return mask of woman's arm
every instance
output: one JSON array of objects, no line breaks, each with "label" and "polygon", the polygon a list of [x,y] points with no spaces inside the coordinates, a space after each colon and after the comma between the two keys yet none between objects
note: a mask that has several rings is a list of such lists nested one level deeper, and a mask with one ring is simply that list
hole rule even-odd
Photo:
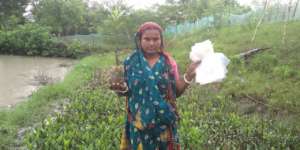
[{"label": "woman's arm", "polygon": [[201,62],[202,61],[198,61],[198,62],[191,63],[188,67],[186,72],[183,76],[183,77],[177,79],[176,82],[176,96],[178,97],[182,95],[187,87],[191,84],[192,80],[194,79],[196,74],[195,71],[195,70]]},{"label": "woman's arm", "polygon": [[184,82],[185,81],[181,78],[177,80],[176,83],[176,96],[178,97],[182,95],[185,90],[189,85],[188,83]]}]

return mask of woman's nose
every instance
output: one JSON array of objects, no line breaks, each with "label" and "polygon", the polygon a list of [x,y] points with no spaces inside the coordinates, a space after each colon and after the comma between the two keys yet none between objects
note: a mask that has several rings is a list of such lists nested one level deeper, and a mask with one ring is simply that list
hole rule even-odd
[{"label": "woman's nose", "polygon": [[151,45],[154,45],[154,41],[152,40],[151,39],[149,44]]}]

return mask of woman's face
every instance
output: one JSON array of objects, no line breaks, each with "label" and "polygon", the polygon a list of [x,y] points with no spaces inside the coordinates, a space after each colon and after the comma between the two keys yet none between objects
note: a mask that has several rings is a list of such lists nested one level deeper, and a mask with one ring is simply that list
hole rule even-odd
[{"label": "woman's face", "polygon": [[143,32],[141,39],[141,46],[144,52],[150,54],[154,54],[160,51],[161,46],[162,42],[161,44],[161,39],[160,32],[158,30],[152,29],[151,30],[147,30]]}]

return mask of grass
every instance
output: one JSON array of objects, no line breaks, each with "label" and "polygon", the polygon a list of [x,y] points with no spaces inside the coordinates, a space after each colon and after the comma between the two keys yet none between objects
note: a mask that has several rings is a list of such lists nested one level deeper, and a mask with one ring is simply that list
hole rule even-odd
[{"label": "grass", "polygon": [[37,123],[38,123],[49,115],[49,113],[53,111],[54,107],[53,104],[57,104],[62,103],[64,99],[68,99],[75,93],[93,77],[93,72],[98,68],[106,68],[110,65],[114,58],[107,55],[102,55],[101,59],[99,59],[99,55],[95,55],[81,60],[65,78],[63,82],[41,88],[25,101],[17,105],[11,109],[4,109],[4,108],[0,110],[0,148],[5,149],[17,146],[15,142],[17,138],[17,133],[20,128],[32,126]]},{"label": "grass", "polygon": [[[299,90],[299,86],[294,86],[299,84],[300,73],[299,75],[300,54],[298,52],[300,44],[295,41],[300,38],[300,34],[295,34],[299,29],[300,22],[292,22],[288,24],[287,32],[286,43],[282,44],[282,30],[278,30],[284,25],[280,24],[268,24],[261,27],[258,31],[257,36],[254,42],[251,42],[252,32],[253,31],[243,26],[239,26],[228,28],[224,28],[217,31],[197,31],[190,33],[187,35],[181,35],[177,38],[182,40],[175,41],[173,45],[169,48],[179,63],[180,70],[184,71],[185,66],[188,62],[188,52],[193,43],[199,42],[210,38],[214,44],[215,51],[224,53],[231,58],[235,60],[234,56],[240,53],[253,48],[263,48],[268,47],[272,49],[256,55],[245,63],[238,60],[232,63],[231,63],[228,77],[230,80],[223,85],[227,86],[231,82],[235,85],[229,85],[237,88],[232,89],[234,93],[238,92],[255,93],[262,95],[272,94],[270,97],[270,103],[274,103],[275,106],[278,101],[284,108],[288,103],[292,103],[288,107],[294,111],[297,111],[296,107],[300,106],[298,101],[297,103],[297,97],[300,97],[296,91]],[[241,90],[237,83],[232,81],[239,76],[245,79],[248,84]],[[271,93],[264,93],[269,88]],[[284,102],[286,105],[282,105]]]},{"label": "grass", "polygon": [[[180,129],[182,138],[182,143],[187,147],[198,149],[205,147],[211,149],[220,148],[232,148],[245,149],[249,147],[254,149],[263,148],[277,148],[281,149],[289,147],[292,148],[299,142],[300,122],[299,102],[300,78],[299,70],[300,58],[299,48],[300,44],[296,42],[300,35],[295,33],[299,32],[300,22],[289,22],[287,29],[286,42],[282,43],[283,28],[283,24],[279,23],[273,24],[266,24],[260,27],[255,40],[251,42],[252,35],[254,30],[248,26],[237,26],[218,29],[196,30],[182,35],[178,35],[175,39],[172,36],[168,41],[169,49],[177,61],[179,65],[181,72],[183,72],[189,61],[188,57],[190,48],[194,43],[203,41],[209,39],[213,41],[215,51],[224,53],[231,58],[231,62],[229,66],[229,72],[225,81],[220,84],[205,86],[196,86],[187,91],[178,101],[184,124],[182,124]],[[238,125],[235,129],[242,130],[247,128],[252,132],[257,132],[257,135],[273,137],[267,140],[263,137],[242,133],[235,136],[244,140],[231,139],[226,136],[233,130],[225,131],[225,130],[236,124],[226,120],[232,119],[232,115],[237,116],[237,120],[243,123],[243,126]],[[263,48],[268,47],[272,49],[255,55],[247,61],[240,60],[236,55],[247,50],[255,48]],[[285,141],[293,138],[298,139],[290,146],[286,145],[282,146],[279,141]],[[204,126],[205,124],[211,126],[214,122],[224,122],[223,126],[220,124],[210,127]],[[247,145],[247,142],[259,143],[260,147],[253,147],[254,144]],[[279,131],[276,136],[268,134],[273,133],[272,129]],[[218,113],[214,114],[210,108],[216,109]],[[195,131],[189,131],[190,127],[193,127]],[[260,126],[265,124],[264,128],[260,130]],[[275,136],[286,138],[281,139]],[[201,141],[196,141],[199,137]],[[218,136],[213,138],[214,134]]]},{"label": "grass", "polygon": [[[213,41],[215,50],[224,53],[231,58],[228,76],[224,82],[204,86],[192,85],[178,101],[178,106],[181,117],[179,129],[181,144],[184,149],[296,149],[299,145],[300,122],[299,107],[300,74],[299,70],[300,56],[299,50],[300,46],[297,42],[300,38],[299,31],[300,22],[288,22],[286,42],[282,43],[282,32],[283,25],[279,23],[273,24],[265,24],[259,28],[255,42],[250,42],[254,29],[250,26],[237,26],[218,29],[196,30],[192,32],[167,38],[167,47],[176,60],[182,73],[189,62],[188,56],[190,48],[194,43],[209,39]],[[99,68],[110,68],[114,63],[113,53],[94,56],[83,59],[65,79],[63,83],[41,89],[27,102],[18,106],[14,110],[6,111],[1,111],[0,124],[4,123],[0,131],[1,137],[0,143],[3,150],[12,146],[18,128],[31,125],[35,122],[43,122],[27,135],[24,141],[29,149],[45,149],[49,148],[64,149],[93,149],[97,148],[104,149],[118,149],[119,139],[124,117],[124,101],[108,90],[105,86],[97,85],[91,89],[90,85],[97,80],[107,80],[101,76],[94,76],[94,72]],[[56,114],[56,120],[52,120],[46,117],[50,110],[50,104],[56,100],[67,97],[71,99],[64,115]],[[235,56],[249,49],[269,47],[273,49],[257,54],[245,62]]]}]

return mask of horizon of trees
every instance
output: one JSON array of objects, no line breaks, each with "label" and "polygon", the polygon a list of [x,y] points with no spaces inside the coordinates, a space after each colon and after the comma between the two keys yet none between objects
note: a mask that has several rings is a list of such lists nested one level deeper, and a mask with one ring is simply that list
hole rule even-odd
[{"label": "horizon of trees", "polygon": [[[242,6],[235,0],[167,0],[165,4],[153,6],[153,9],[142,9],[136,10],[129,6],[125,0],[105,0],[100,3],[89,0],[0,0],[0,30],[10,30],[19,25],[27,23],[34,23],[49,28],[51,34],[58,36],[63,36],[81,34],[99,33],[103,36],[106,43],[112,43],[116,46],[126,44],[126,41],[133,41],[133,36],[138,25],[145,21],[151,20],[159,23],[164,27],[171,25],[177,25],[187,21],[194,22],[203,17],[212,16],[215,18],[214,27],[219,27],[226,24],[226,19],[232,14],[242,14],[251,11],[250,7]],[[280,3],[279,0],[271,2],[267,0],[253,0],[253,5],[257,8],[267,5],[268,7],[262,11],[267,14],[265,20],[271,19],[275,17],[280,18],[293,18],[297,13],[297,7],[299,7],[299,0],[291,0],[286,4]],[[28,5],[32,5],[31,16],[28,20],[24,16],[25,10]]]}]

